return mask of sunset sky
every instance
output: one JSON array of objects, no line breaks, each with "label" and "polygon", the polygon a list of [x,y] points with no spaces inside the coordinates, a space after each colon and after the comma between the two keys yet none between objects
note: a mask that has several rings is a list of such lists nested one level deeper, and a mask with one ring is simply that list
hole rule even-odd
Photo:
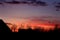
[{"label": "sunset sky", "polygon": [[[53,27],[51,28],[53,28],[55,24],[60,24],[60,11],[56,11],[56,9],[54,5],[54,2],[60,2],[60,0],[40,0],[47,3],[49,5],[47,6],[36,6],[24,4],[8,4],[4,3],[3,5],[0,5],[0,19],[3,19],[6,23],[10,23],[18,25],[22,24],[26,24],[34,26],[39,25],[39,26],[43,26],[47,28]],[[5,0],[8,1],[10,0]],[[17,0],[20,1],[22,0]],[[0,0],[0,1],[1,1],[2,0]]]}]

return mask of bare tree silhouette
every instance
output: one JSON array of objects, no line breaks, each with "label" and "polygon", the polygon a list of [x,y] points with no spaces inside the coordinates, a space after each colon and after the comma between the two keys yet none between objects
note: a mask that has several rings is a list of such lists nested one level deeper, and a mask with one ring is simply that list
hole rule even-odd
[{"label": "bare tree silhouette", "polygon": [[58,32],[58,24],[55,24],[54,32]]},{"label": "bare tree silhouette", "polygon": [[22,23],[20,29],[24,29],[24,25]]},{"label": "bare tree silhouette", "polygon": [[15,31],[17,28],[18,27],[14,24],[11,28],[12,31],[15,32],[17,31]]}]

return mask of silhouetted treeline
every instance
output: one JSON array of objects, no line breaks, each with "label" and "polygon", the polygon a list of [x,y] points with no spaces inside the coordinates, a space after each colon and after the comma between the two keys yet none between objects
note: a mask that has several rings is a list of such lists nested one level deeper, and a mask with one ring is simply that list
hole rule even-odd
[{"label": "silhouetted treeline", "polygon": [[[29,27],[27,28],[29,29],[19,29],[18,33],[24,32],[23,33],[25,32],[30,33],[34,32],[37,33],[49,33],[50,32],[51,33],[60,32],[60,28],[58,28],[58,24],[56,24],[54,30],[50,30],[47,32],[48,31],[43,31],[45,30],[41,28],[37,28],[33,30]],[[12,32],[12,30],[10,30],[10,29],[4,22],[4,21],[0,19],[0,32]],[[15,29],[14,28],[14,30],[15,30]]]},{"label": "silhouetted treeline", "polygon": [[54,29],[52,30],[51,28],[49,31],[45,31],[43,28],[39,28],[39,27],[35,29],[34,30],[30,28],[26,29],[19,29],[19,32],[32,32],[43,33],[59,33],[60,32],[60,28],[58,28],[58,24],[56,24]]},{"label": "silhouetted treeline", "polygon": [[0,20],[0,32],[12,32],[9,28],[4,22],[1,18]]}]

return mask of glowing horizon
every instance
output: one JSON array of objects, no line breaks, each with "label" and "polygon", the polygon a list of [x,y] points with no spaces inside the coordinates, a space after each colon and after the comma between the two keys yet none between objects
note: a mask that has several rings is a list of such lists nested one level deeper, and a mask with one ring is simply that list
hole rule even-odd
[{"label": "glowing horizon", "polygon": [[[24,4],[14,4],[16,5],[12,4],[8,4],[4,3],[4,5],[0,5],[0,19],[3,19],[5,23],[9,23],[17,25],[19,27],[22,23],[26,28],[27,25],[34,26],[40,26],[45,29],[49,29],[48,30],[51,28],[53,29],[56,23],[57,24],[59,25],[59,29],[60,27],[60,11],[56,11],[55,4],[52,3],[56,2],[60,2],[60,0],[42,0],[42,1],[47,3],[49,5],[47,6],[36,6]],[[9,1],[11,0],[7,0],[5,1]],[[33,26],[32,29],[34,29]],[[17,0],[19,1],[21,0]],[[1,0],[1,1],[2,1],[3,0]]]}]

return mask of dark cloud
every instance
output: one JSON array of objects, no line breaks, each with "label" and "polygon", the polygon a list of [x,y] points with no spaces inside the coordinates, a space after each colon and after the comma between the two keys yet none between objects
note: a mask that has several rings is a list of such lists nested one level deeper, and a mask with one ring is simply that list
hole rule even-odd
[{"label": "dark cloud", "polygon": [[29,2],[34,5],[34,4],[42,6],[47,6],[47,3],[42,1],[32,0],[27,0],[32,2]]},{"label": "dark cloud", "polygon": [[0,3],[0,4],[4,4],[2,3]]},{"label": "dark cloud", "polygon": [[59,2],[57,4],[56,2],[55,8],[56,6],[56,11],[60,11],[60,2]]},{"label": "dark cloud", "polygon": [[10,2],[5,1],[7,0],[0,0],[1,1],[5,3],[14,4],[30,4],[38,6],[37,5],[43,6],[47,6],[47,3],[42,1],[33,0],[29,0],[25,1],[26,0],[22,1],[13,0]]},{"label": "dark cloud", "polygon": [[20,4],[20,2],[18,1],[13,0],[10,2],[6,2],[4,3],[15,4]]},{"label": "dark cloud", "polygon": [[38,1],[36,3],[37,5],[46,6],[47,6],[47,3],[46,2]]}]

